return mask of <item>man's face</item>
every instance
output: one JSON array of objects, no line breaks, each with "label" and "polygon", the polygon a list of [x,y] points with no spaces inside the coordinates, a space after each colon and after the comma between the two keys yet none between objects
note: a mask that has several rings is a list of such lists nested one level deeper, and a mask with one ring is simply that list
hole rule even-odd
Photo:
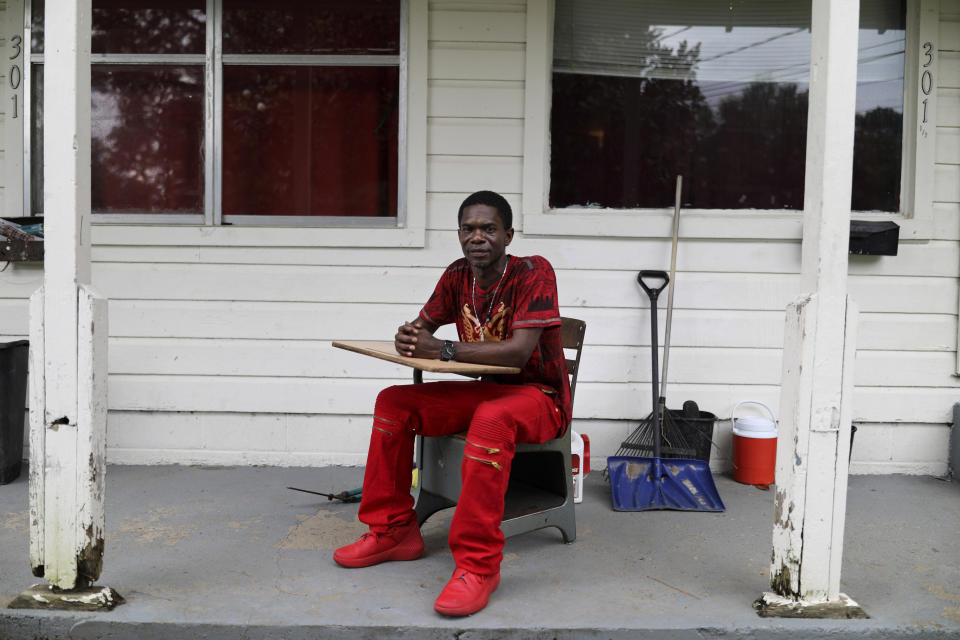
[{"label": "man's face", "polygon": [[488,205],[476,204],[464,208],[458,233],[464,256],[472,267],[483,269],[495,266],[504,255],[506,247],[510,244],[514,233],[513,229],[504,229],[503,224],[497,209]]}]

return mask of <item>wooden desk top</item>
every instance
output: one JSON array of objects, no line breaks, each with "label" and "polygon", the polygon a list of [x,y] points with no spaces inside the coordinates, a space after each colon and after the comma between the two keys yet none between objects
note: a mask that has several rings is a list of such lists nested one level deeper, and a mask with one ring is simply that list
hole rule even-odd
[{"label": "wooden desk top", "polygon": [[476,364],[453,361],[446,362],[438,360],[402,356],[396,352],[393,341],[333,341],[332,346],[339,348],[418,369],[422,371],[452,373],[474,376],[488,374],[515,374],[520,373],[521,369],[514,367]]}]

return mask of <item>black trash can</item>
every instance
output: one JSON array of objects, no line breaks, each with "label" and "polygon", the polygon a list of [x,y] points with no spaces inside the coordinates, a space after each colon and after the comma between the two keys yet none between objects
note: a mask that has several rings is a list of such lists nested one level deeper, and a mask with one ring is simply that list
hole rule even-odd
[{"label": "black trash can", "polygon": [[23,442],[27,380],[29,341],[21,340],[7,343],[0,343],[0,485],[9,483],[18,478],[21,471],[21,464],[23,453]]}]

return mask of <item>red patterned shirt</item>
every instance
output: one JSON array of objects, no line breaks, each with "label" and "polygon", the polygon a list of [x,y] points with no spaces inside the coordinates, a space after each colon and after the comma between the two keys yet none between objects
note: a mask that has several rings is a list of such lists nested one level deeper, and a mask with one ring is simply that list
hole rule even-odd
[{"label": "red patterned shirt", "polygon": [[562,417],[561,423],[566,426],[570,419],[570,390],[561,338],[561,319],[558,306],[556,280],[552,265],[542,256],[522,257],[508,256],[509,261],[503,279],[485,290],[477,284],[474,294],[474,277],[468,262],[463,257],[451,264],[441,277],[432,295],[419,314],[421,318],[436,327],[455,322],[460,341],[470,342],[487,341],[502,341],[511,337],[514,329],[543,328],[538,344],[520,374],[492,377],[498,382],[508,384],[532,384],[551,395]]}]

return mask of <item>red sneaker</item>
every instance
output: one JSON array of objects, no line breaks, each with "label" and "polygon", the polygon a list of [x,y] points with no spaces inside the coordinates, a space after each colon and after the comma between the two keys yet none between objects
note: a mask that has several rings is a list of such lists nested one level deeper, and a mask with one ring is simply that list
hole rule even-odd
[{"label": "red sneaker", "polygon": [[500,576],[499,572],[492,575],[478,575],[465,570],[458,567],[436,600],[434,607],[437,612],[449,616],[465,616],[478,612],[487,605],[490,595],[499,586]]},{"label": "red sneaker", "polygon": [[344,567],[357,568],[370,566],[387,561],[402,561],[418,559],[424,551],[424,544],[417,521],[413,521],[407,526],[392,528],[385,533],[368,532],[362,535],[358,541],[335,550],[333,557],[336,563]]}]

